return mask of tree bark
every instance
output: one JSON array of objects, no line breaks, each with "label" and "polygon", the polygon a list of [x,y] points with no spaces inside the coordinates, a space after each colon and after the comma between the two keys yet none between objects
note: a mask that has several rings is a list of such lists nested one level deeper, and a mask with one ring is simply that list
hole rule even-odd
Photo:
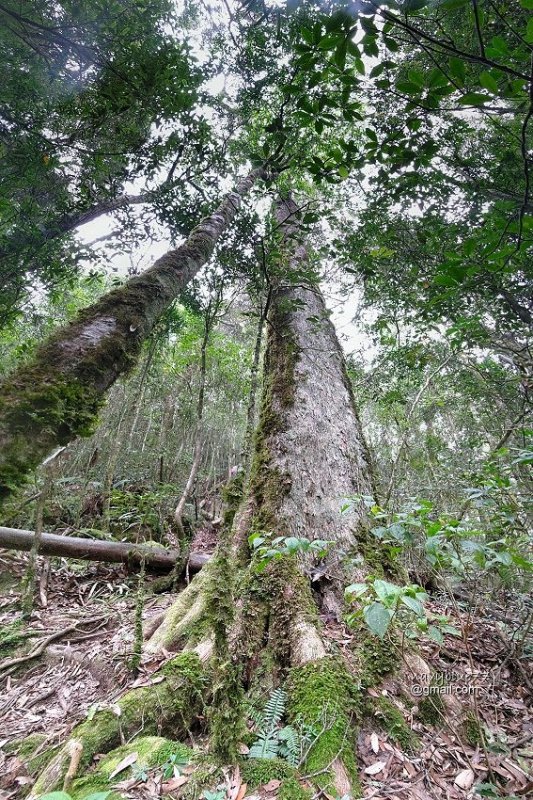
[{"label": "tree bark", "polygon": [[[178,552],[145,545],[133,545],[129,543],[105,541],[45,533],[41,533],[38,554],[112,563],[124,563],[137,568],[144,557],[147,568],[160,572],[169,572],[174,568],[179,557]],[[4,527],[0,527],[0,548],[11,549],[30,552],[35,541],[35,532]],[[191,553],[188,560],[188,567],[191,572],[198,572],[209,560],[210,556],[200,553]]]},{"label": "tree bark", "polygon": [[228,194],[213,214],[207,217],[194,229],[186,242],[177,249],[169,251],[144,273],[129,280],[124,286],[109,293],[92,306],[82,311],[73,322],[57,332],[40,347],[32,361],[9,376],[0,387],[0,500],[9,495],[57,444],[65,444],[77,436],[90,434],[103,398],[110,386],[136,363],[143,343],[149,335],[160,316],[212,255],[217,241],[236,215],[244,195],[263,174],[263,170],[257,169],[239,181],[234,190]]}]

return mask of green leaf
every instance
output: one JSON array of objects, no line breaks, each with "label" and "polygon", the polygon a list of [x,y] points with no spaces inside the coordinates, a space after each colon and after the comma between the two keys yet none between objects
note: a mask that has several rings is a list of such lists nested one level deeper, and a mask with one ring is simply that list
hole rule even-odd
[{"label": "green leaf", "polygon": [[328,50],[337,48],[344,38],[343,34],[334,33],[328,34],[321,39],[318,45],[319,49]]},{"label": "green leaf", "polygon": [[349,170],[345,165],[341,165],[338,169],[338,173],[343,179],[348,177],[349,175]]},{"label": "green leaf", "polygon": [[391,621],[391,616],[388,610],[380,603],[375,602],[364,609],[364,619],[366,624],[371,631],[382,639],[383,639]]},{"label": "green leaf", "polygon": [[521,3],[522,7],[528,10],[533,10],[533,0],[521,0]]},{"label": "green leaf", "polygon": [[373,587],[379,599],[388,604],[390,602],[396,599],[400,595],[401,591],[400,587],[387,581],[379,579],[373,581]]},{"label": "green leaf", "polygon": [[111,791],[102,791],[104,792],[99,792],[93,793],[82,799],[84,800],[106,800],[106,799],[111,793]]},{"label": "green leaf", "polygon": [[449,61],[449,72],[459,85],[463,85],[465,80],[466,74],[466,70],[464,62],[460,59],[455,57],[451,57]]},{"label": "green leaf", "polygon": [[354,583],[345,588],[345,595],[350,598],[357,598],[362,596],[368,592],[369,588],[367,584],[363,583]]},{"label": "green leaf", "polygon": [[467,106],[471,105],[478,106],[482,105],[487,102],[492,98],[484,94],[473,92],[468,92],[459,99],[459,104]]},{"label": "green leaf", "polygon": [[401,93],[412,94],[420,94],[420,87],[407,80],[398,80],[396,83],[396,90]]},{"label": "green leaf", "polygon": [[529,19],[529,20],[527,25],[525,38],[528,43],[533,43],[533,18]]},{"label": "green leaf", "polygon": [[425,614],[424,606],[420,601],[413,597],[403,595],[401,598],[401,602],[408,608],[412,611],[419,617],[423,617]]},{"label": "green leaf", "polygon": [[494,77],[493,77],[491,73],[485,70],[480,73],[479,80],[480,85],[485,89],[495,94],[499,93],[498,92],[498,84]]},{"label": "green leaf", "polygon": [[67,793],[62,791],[57,791],[49,793],[40,796],[39,800],[71,800],[71,796]]},{"label": "green leaf", "polygon": [[434,626],[429,626],[427,633],[430,639],[431,639],[439,644],[444,644],[444,638],[440,630]]}]

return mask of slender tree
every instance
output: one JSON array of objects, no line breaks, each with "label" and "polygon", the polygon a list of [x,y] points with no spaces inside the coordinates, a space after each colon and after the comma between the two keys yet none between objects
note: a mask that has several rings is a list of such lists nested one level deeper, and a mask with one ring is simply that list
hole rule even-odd
[{"label": "slender tree", "polygon": [[102,298],[95,305],[83,310],[73,322],[53,335],[38,351],[31,363],[20,368],[3,383],[0,392],[0,498],[8,495],[24,478],[56,445],[65,443],[90,430],[106,392],[119,376],[133,367],[137,360],[143,343],[162,314],[211,256],[219,238],[235,217],[243,197],[263,174],[263,169],[256,169],[241,179],[213,213],[200,222],[183,245],[165,254],[148,270]]}]

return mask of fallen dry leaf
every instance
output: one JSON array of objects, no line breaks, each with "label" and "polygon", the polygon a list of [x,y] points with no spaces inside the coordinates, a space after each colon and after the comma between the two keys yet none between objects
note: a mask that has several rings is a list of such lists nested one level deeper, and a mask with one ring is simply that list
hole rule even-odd
[{"label": "fallen dry leaf", "polygon": [[109,781],[125,769],[130,766],[137,761],[138,757],[138,752],[133,752],[128,755],[123,759],[119,763],[117,766],[109,776]]},{"label": "fallen dry leaf", "polygon": [[386,766],[386,762],[382,761],[379,761],[365,768],[364,772],[369,775],[375,775],[382,771],[385,766]]},{"label": "fallen dry leaf", "polygon": [[376,733],[373,732],[370,737],[370,741],[371,747],[374,753],[377,754],[379,753],[379,739]]},{"label": "fallen dry leaf", "polygon": [[188,776],[180,775],[162,783],[162,793],[168,793],[173,791],[184,785],[189,780]]},{"label": "fallen dry leaf", "polygon": [[465,790],[469,790],[474,782],[475,776],[474,771],[468,768],[458,773],[454,780],[454,784]]},{"label": "fallen dry leaf", "polygon": [[281,784],[281,780],[273,779],[263,786],[263,788],[266,792],[270,792],[275,791],[278,789]]}]

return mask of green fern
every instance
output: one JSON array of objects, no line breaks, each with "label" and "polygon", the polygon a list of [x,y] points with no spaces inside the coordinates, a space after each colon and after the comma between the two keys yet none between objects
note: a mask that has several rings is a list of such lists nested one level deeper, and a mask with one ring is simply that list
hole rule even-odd
[{"label": "green fern", "polygon": [[266,705],[263,718],[263,728],[266,730],[273,730],[281,721],[285,712],[285,706],[287,697],[286,693],[283,689],[279,688],[272,692]]},{"label": "green fern", "polygon": [[315,733],[313,728],[303,725],[301,720],[296,720],[297,728],[290,725],[281,727],[281,723],[284,716],[287,697],[286,693],[279,687],[271,694],[263,712],[262,713],[252,710],[251,715],[257,727],[257,739],[252,745],[248,754],[248,758],[265,759],[283,758],[292,766],[296,767],[300,764],[303,754],[314,737]]},{"label": "green fern", "polygon": [[301,759],[302,741],[302,737],[294,727],[290,726],[286,726],[278,732],[278,755],[289,763],[292,767],[297,767]]},{"label": "green fern", "polygon": [[258,732],[258,737],[251,747],[248,754],[248,758],[265,759],[273,759],[278,757],[278,733],[276,730],[268,731],[269,732],[263,730]]}]

